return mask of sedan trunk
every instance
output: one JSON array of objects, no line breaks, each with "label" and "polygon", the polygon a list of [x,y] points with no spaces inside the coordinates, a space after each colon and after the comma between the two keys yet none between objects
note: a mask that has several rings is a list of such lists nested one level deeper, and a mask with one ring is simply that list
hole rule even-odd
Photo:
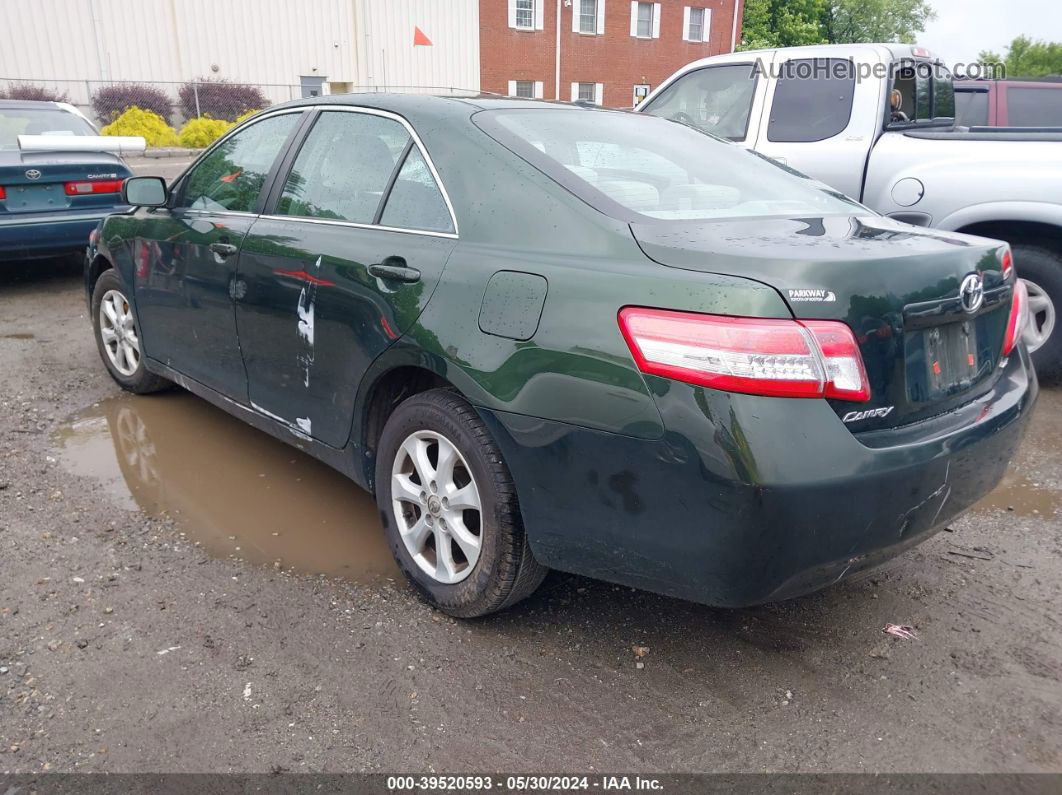
[{"label": "sedan trunk", "polygon": [[[633,223],[630,228],[642,249],[652,260],[670,267],[739,276],[765,283],[780,293],[797,319],[842,320],[854,330],[871,386],[870,402],[830,401],[836,411],[854,432],[899,426],[939,414],[971,401],[989,389],[997,376],[1009,315],[1012,287],[1004,280],[1001,259],[1006,247],[995,241],[914,228],[875,216],[828,216],[792,219],[764,218],[744,220]],[[970,312],[961,295],[963,280],[978,273],[983,289],[983,301]]]}]

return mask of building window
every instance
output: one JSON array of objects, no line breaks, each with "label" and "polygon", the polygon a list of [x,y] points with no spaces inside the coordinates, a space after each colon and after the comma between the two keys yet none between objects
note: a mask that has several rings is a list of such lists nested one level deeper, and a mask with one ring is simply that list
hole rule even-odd
[{"label": "building window", "polygon": [[535,4],[536,0],[515,0],[515,27],[525,29],[534,29],[535,25]]},{"label": "building window", "polygon": [[599,105],[603,105],[603,83],[585,82],[573,82],[571,85],[571,102],[580,102],[591,103]]},{"label": "building window", "polygon": [[508,81],[508,88],[507,95],[514,97],[539,99],[543,98],[543,93],[544,85],[543,81],[519,80]]},{"label": "building window", "polygon": [[579,25],[578,32],[592,34],[597,32],[598,22],[597,18],[598,12],[598,0],[579,0]]},{"label": "building window", "polygon": [[706,40],[705,33],[705,8],[689,8],[689,22],[687,32],[687,41],[702,42]]},{"label": "building window", "polygon": [[659,38],[661,4],[649,2],[631,2],[631,36],[639,38]]}]

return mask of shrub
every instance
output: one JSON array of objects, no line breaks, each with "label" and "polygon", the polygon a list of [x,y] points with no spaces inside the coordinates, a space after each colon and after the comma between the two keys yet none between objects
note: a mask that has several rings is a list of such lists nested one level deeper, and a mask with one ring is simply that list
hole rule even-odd
[{"label": "shrub", "polygon": [[203,117],[190,120],[184,124],[179,133],[179,146],[198,149],[207,147],[235,125],[231,122]]},{"label": "shrub", "polygon": [[[268,104],[266,98],[256,86],[235,83],[219,78],[201,78],[181,86],[178,93],[180,102],[184,114],[188,119],[206,115],[217,120],[235,121],[238,117],[249,111],[261,109]],[[198,93],[198,112],[197,114],[196,93]]]},{"label": "shrub", "polygon": [[6,89],[0,92],[0,98],[16,100],[28,100],[62,102],[66,103],[71,102],[67,94],[47,87],[25,84],[9,84]]},{"label": "shrub", "polygon": [[153,86],[134,83],[123,83],[104,86],[93,93],[91,101],[94,112],[101,123],[107,124],[130,108],[134,107],[153,112],[169,124],[172,111],[172,102],[165,92]]},{"label": "shrub", "polygon": [[253,110],[249,110],[236,118],[235,121],[236,124],[240,124],[254,116],[261,110],[255,109]]},{"label": "shrub", "polygon": [[128,109],[101,130],[101,135],[120,136],[143,136],[150,147],[171,147],[179,145],[176,131],[166,123],[162,117],[151,111],[133,107]]}]

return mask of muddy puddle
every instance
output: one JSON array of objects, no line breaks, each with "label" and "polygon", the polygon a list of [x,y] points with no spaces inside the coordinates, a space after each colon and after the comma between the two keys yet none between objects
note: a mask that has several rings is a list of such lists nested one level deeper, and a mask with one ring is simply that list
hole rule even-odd
[{"label": "muddy puddle", "polygon": [[256,563],[366,582],[398,574],[385,541],[372,497],[339,473],[183,391],[143,397],[124,396],[104,401],[72,417],[53,437],[62,463],[69,472],[96,480],[107,495],[128,510],[139,509],[152,516],[170,516],[185,534],[213,556],[238,558]]},{"label": "muddy puddle", "polygon": [[1050,519],[1062,505],[1059,494],[1045,485],[1027,478],[1012,465],[997,488],[973,507],[978,508],[1005,510],[1020,516],[1037,516]]}]

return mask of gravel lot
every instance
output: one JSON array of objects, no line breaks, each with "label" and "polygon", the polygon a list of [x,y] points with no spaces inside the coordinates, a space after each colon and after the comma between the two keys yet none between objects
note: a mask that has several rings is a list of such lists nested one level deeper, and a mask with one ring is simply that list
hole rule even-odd
[{"label": "gravel lot", "polygon": [[[185,394],[122,399],[97,358],[75,263],[36,262],[0,267],[0,771],[647,771],[1062,771],[1062,455],[1062,389],[1044,389],[1031,433],[1001,490],[940,535],[866,578],[800,600],[745,610],[718,610],[565,575],[552,575],[536,596],[503,615],[476,622],[456,622],[426,608],[394,574],[375,535],[370,500],[329,470]],[[882,634],[886,622],[915,626],[916,640]]]}]

